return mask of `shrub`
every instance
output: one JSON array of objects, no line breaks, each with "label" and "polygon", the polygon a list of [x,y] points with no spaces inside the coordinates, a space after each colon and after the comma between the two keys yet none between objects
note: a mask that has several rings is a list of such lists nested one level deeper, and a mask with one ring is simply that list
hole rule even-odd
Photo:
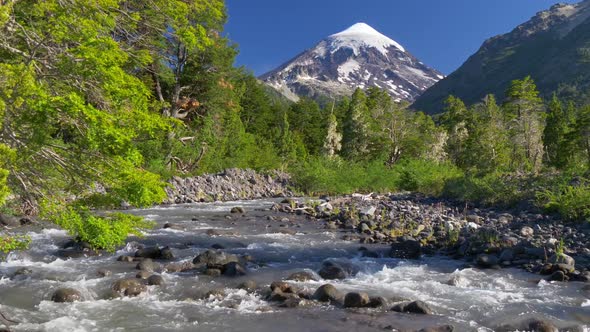
[{"label": "shrub", "polygon": [[455,166],[449,163],[439,163],[431,161],[411,159],[403,161],[394,167],[394,171],[398,173],[398,188],[410,191],[415,191],[431,195],[438,196],[442,194],[446,184],[449,181],[463,177],[463,172]]},{"label": "shrub", "polygon": [[590,220],[590,185],[573,186],[567,185],[561,187],[556,190],[546,190],[538,193],[537,196],[538,201],[547,212],[557,212],[565,219],[569,221],[577,221]]}]

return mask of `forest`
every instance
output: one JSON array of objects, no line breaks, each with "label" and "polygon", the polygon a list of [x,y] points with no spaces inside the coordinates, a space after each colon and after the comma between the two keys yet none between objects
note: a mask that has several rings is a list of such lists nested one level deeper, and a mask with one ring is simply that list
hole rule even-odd
[{"label": "forest", "polygon": [[[224,0],[74,1],[52,0],[44,1],[8,1],[0,7],[0,213],[38,216],[56,223],[97,248],[113,250],[124,242],[127,234],[137,234],[150,223],[123,213],[100,215],[93,211],[119,207],[122,201],[139,208],[162,202],[166,181],[174,176],[186,177],[215,172],[231,167],[254,169],[261,172],[278,169],[292,174],[294,188],[303,195],[336,194],[406,190],[456,199],[474,204],[511,206],[526,201],[571,221],[586,221],[590,216],[590,186],[586,180],[590,163],[590,106],[555,97],[542,100],[531,77],[514,80],[504,96],[489,95],[475,105],[466,105],[459,99],[449,95],[444,111],[434,117],[412,110],[409,104],[396,102],[385,92],[376,88],[355,91],[349,98],[289,102],[263,85],[248,69],[233,67],[238,47],[222,33],[227,17]],[[27,243],[25,239],[7,235],[0,240],[0,250],[6,251]]]}]

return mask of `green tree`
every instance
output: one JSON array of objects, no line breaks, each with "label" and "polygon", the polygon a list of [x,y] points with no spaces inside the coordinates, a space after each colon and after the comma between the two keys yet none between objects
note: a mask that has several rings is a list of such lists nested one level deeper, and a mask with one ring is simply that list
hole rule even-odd
[{"label": "green tree", "polygon": [[495,97],[492,95],[487,95],[481,103],[476,104],[473,108],[473,115],[467,124],[467,128],[469,135],[465,143],[465,148],[464,165],[465,169],[470,169],[486,173],[495,171],[508,170],[510,161],[510,144],[500,108],[497,104]]},{"label": "green tree", "polygon": [[539,171],[542,164],[543,150],[542,136],[543,134],[543,127],[544,107],[538,91],[534,82],[530,76],[520,80],[513,80],[506,93],[506,100],[503,106],[504,112],[513,149],[511,156],[512,166],[513,170],[526,171]]},{"label": "green tree", "polygon": [[[142,81],[127,72],[127,66],[135,60],[113,37],[119,18],[123,15],[117,1],[109,0],[68,3],[50,0],[39,1],[11,2],[0,30],[0,125],[0,141],[5,151],[8,146],[13,157],[1,167],[8,170],[7,182],[12,192],[19,198],[22,213],[36,214],[43,202],[52,202],[54,209],[43,211],[48,219],[58,221],[59,210],[70,209],[81,216],[84,226],[89,219],[81,213],[83,206],[115,206],[124,200],[136,206],[145,206],[162,200],[165,196],[164,185],[157,176],[142,169],[144,158],[134,145],[139,138],[148,140],[157,133],[167,129],[167,122],[158,115],[150,112],[150,93]],[[94,223],[111,223],[121,219],[117,217],[109,220],[101,217],[93,217]],[[115,229],[123,234],[125,229]],[[74,229],[67,229],[79,236]]]},{"label": "green tree", "polygon": [[465,156],[467,152],[466,144],[470,134],[468,128],[468,123],[472,120],[470,112],[467,108],[462,100],[454,96],[449,96],[445,102],[445,112],[441,119],[441,125],[447,132],[447,140],[445,149],[448,156],[453,163],[460,167],[465,167],[466,163]]},{"label": "green tree", "polygon": [[569,156],[567,145],[567,138],[568,134],[571,130],[570,126],[571,122],[568,118],[568,112],[564,109],[563,105],[554,93],[548,107],[548,112],[546,120],[546,125],[543,134],[543,141],[545,148],[545,153],[547,164],[560,169],[566,166],[568,162]]},{"label": "green tree", "polygon": [[366,158],[369,151],[369,112],[367,104],[367,98],[362,89],[356,89],[351,99],[344,121],[343,134],[342,155],[349,160],[361,160]]}]

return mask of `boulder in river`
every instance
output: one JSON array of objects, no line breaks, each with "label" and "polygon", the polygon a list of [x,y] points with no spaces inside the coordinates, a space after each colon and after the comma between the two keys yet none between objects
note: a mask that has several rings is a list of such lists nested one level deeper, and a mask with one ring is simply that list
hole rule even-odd
[{"label": "boulder in river", "polygon": [[342,302],[344,296],[341,292],[336,289],[332,284],[326,284],[319,287],[315,292],[312,297],[314,299],[321,302],[325,302],[338,303]]},{"label": "boulder in river", "polygon": [[318,279],[312,272],[306,271],[299,271],[301,272],[296,272],[287,277],[286,280],[291,280],[300,282],[304,282],[312,280],[317,281]]},{"label": "boulder in river", "polygon": [[344,303],[344,307],[351,308],[357,308],[364,307],[368,305],[370,301],[368,294],[364,293],[352,292],[345,294]]},{"label": "boulder in river", "polygon": [[346,279],[347,275],[346,271],[340,266],[338,265],[332,264],[334,265],[324,265],[319,272],[319,275],[323,278],[329,280],[341,280]]},{"label": "boulder in river", "polygon": [[231,208],[230,212],[236,214],[244,214],[245,212],[244,208],[237,206],[239,207],[235,207]]},{"label": "boulder in river", "polygon": [[223,275],[229,277],[234,277],[243,276],[247,274],[245,267],[243,267],[240,263],[236,262],[229,262],[222,267]]},{"label": "boulder in river", "polygon": [[82,300],[82,296],[80,292],[78,290],[70,288],[62,288],[55,291],[50,299],[54,302],[60,303],[71,302],[80,301]]},{"label": "boulder in river", "polygon": [[419,241],[411,237],[405,236],[397,238],[395,242],[391,244],[390,257],[394,258],[411,259],[420,259],[422,252],[422,247]]},{"label": "boulder in river", "polygon": [[225,265],[231,262],[239,262],[237,255],[226,254],[225,252],[213,250],[207,250],[196,257],[193,261],[194,264],[205,264],[209,268],[213,268],[222,269],[224,265]]},{"label": "boulder in river", "polygon": [[494,255],[485,254],[481,254],[477,256],[476,261],[478,267],[486,269],[493,268],[499,268],[499,261],[498,257]]},{"label": "boulder in river", "polygon": [[118,280],[112,285],[112,290],[120,294],[127,296],[136,296],[147,290],[147,288],[143,282],[139,279],[133,278],[124,279]]},{"label": "boulder in river", "polygon": [[430,315],[434,312],[432,310],[425,302],[421,301],[412,301],[414,302],[404,303],[398,304],[391,308],[392,311],[404,313],[410,313]]},{"label": "boulder in river", "polygon": [[148,285],[155,285],[160,286],[164,285],[164,280],[162,276],[158,275],[151,275],[147,280]]}]

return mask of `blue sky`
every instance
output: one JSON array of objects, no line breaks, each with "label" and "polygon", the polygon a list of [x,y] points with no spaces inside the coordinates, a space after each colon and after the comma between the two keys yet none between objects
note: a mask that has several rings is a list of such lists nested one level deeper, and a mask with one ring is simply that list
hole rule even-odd
[{"label": "blue sky", "polygon": [[364,22],[398,42],[423,62],[447,74],[458,68],[465,60],[479,48],[484,40],[490,37],[507,32],[534,16],[536,12],[547,9],[556,2],[574,3],[579,1],[549,0],[300,0],[295,1],[281,0],[226,0],[230,19],[226,27],[226,35],[237,44],[240,52],[235,65],[245,66],[259,75],[276,67],[292,58],[304,50],[312,47],[323,38],[343,30],[357,22]]}]

